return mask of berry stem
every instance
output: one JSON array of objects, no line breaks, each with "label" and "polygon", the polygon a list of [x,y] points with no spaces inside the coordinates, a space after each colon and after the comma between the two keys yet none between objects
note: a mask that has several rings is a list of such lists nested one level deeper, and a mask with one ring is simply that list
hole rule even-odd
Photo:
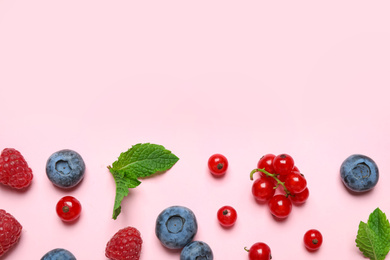
[{"label": "berry stem", "polygon": [[282,186],[286,194],[286,198],[287,197],[292,194],[291,193],[286,187],[284,182],[280,181],[277,177],[277,174],[272,174],[268,172],[264,169],[255,169],[251,171],[250,175],[250,179],[253,180],[253,175],[257,172],[261,172],[265,174],[266,176],[271,177],[277,182],[275,189],[280,185]]}]

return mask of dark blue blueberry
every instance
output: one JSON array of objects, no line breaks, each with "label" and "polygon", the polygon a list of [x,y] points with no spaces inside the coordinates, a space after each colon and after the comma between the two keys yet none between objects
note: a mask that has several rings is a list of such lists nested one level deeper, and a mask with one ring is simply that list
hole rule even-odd
[{"label": "dark blue blueberry", "polygon": [[46,253],[41,259],[42,260],[76,260],[75,256],[72,253],[65,249],[57,248],[58,249],[54,249]]},{"label": "dark blue blueberry", "polygon": [[180,260],[213,260],[213,253],[209,245],[204,242],[200,241],[193,241],[184,247],[182,251],[181,250]]},{"label": "dark blue blueberry", "polygon": [[196,218],[193,212],[189,209],[185,207],[181,206],[173,206],[167,208],[160,213],[157,218],[156,223],[155,231],[156,235],[161,242],[164,246],[170,249],[181,249],[193,240],[198,228]]},{"label": "dark blue blueberry", "polygon": [[377,183],[379,179],[379,173],[378,168],[375,162],[370,158],[364,155],[354,154],[345,159],[341,166],[340,171],[341,178],[343,182],[347,188],[354,192],[363,192],[371,190]]},{"label": "dark blue blueberry", "polygon": [[61,188],[71,188],[75,186],[83,179],[85,170],[85,164],[81,156],[76,152],[72,150],[65,149],[56,152],[51,155],[48,160],[46,166],[46,173],[50,181],[55,185]]}]

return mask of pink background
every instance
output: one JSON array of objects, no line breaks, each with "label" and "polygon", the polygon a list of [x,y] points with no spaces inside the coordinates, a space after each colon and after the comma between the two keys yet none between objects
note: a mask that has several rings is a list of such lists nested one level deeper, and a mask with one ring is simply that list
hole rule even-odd
[{"label": "pink background", "polygon": [[[24,226],[20,242],[4,259],[39,259],[49,250],[60,246],[69,250],[79,259],[104,259],[105,244],[117,230],[129,225],[139,228],[144,241],[141,259],[179,259],[179,253],[162,248],[154,233],[155,218],[164,208],[173,205],[182,205],[191,208],[197,216],[199,227],[196,239],[206,241],[212,248],[216,259],[248,259],[244,247],[260,241],[265,242],[271,247],[273,259],[363,259],[354,242],[359,222],[366,219],[377,206],[390,216],[390,200],[388,194],[390,164],[388,155],[389,149],[390,21],[388,1],[328,1],[321,3],[314,1],[94,1],[0,0],[0,149],[13,146],[24,155],[34,173],[33,185],[23,193],[0,186],[0,207],[14,215]],[[274,220],[265,205],[259,205],[252,197],[249,173],[256,165],[259,158],[266,153],[287,153],[293,156],[297,165],[307,178],[311,196],[305,205],[294,208],[288,219],[280,222]],[[124,199],[122,213],[115,222],[111,218],[115,189],[113,179],[106,167],[132,145],[141,142],[160,143],[175,153],[181,160],[165,174],[145,180]],[[87,166],[85,178],[78,187],[67,192],[54,187],[45,175],[45,162],[53,152],[64,148],[73,149],[82,155]],[[368,155],[377,162],[381,174],[379,183],[373,191],[363,195],[353,195],[346,190],[339,177],[339,168],[343,160],[353,152]],[[82,216],[75,224],[64,224],[55,214],[55,204],[63,195],[73,195],[81,201],[83,208]],[[212,178],[207,169],[207,159],[214,153],[222,153],[229,159],[230,167],[225,177],[220,179]],[[223,204],[236,207],[239,216],[236,225],[228,230],[221,228],[216,219],[216,212]],[[310,228],[318,228],[324,236],[324,244],[316,254],[307,252],[302,243],[303,234]]]}]

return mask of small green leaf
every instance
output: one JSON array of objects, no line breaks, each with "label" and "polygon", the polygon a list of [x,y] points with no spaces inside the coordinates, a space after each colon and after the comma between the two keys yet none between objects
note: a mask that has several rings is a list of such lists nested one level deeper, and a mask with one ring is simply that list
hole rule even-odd
[{"label": "small green leaf", "polygon": [[385,214],[377,207],[370,215],[367,224],[363,222],[360,222],[357,236],[355,241],[357,246],[364,256],[369,258],[372,260],[384,260],[390,249],[390,225],[388,220]]},{"label": "small green leaf", "polygon": [[381,239],[388,242],[387,244],[390,246],[390,224],[385,214],[378,208],[376,208],[370,215],[367,223],[370,228],[371,229],[377,234],[378,234]]},{"label": "small green leaf", "polygon": [[150,176],[158,172],[163,172],[169,170],[179,159],[179,158],[161,145],[146,143],[141,143],[133,146],[127,151],[120,154],[119,159],[110,166],[108,168],[114,178],[116,185],[116,193],[113,214],[113,219],[117,218],[121,211],[121,203],[124,197],[128,195],[130,188],[136,188],[141,182],[137,179]]},{"label": "small green leaf", "polygon": [[114,178],[116,186],[116,191],[114,207],[113,215],[113,219],[116,219],[119,214],[120,214],[121,210],[121,203],[124,197],[128,195],[129,191],[130,188],[134,188],[138,186],[141,182],[135,178],[126,178],[121,174],[116,173],[111,170],[112,168],[110,170]]}]

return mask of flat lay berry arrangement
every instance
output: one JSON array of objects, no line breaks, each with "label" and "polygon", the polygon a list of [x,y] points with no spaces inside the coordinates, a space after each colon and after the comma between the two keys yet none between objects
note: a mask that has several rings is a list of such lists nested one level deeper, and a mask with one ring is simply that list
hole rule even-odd
[{"label": "flat lay berry arrangement", "polygon": [[[250,172],[250,178],[253,182],[251,192],[253,198],[261,204],[267,205],[270,213],[277,221],[285,219],[292,213],[293,205],[303,205],[310,197],[306,178],[299,170],[292,156],[285,154],[266,154],[260,158],[255,169]],[[149,143],[139,143],[122,153],[112,165],[107,167],[116,184],[115,198],[112,218],[116,220],[121,212],[121,205],[130,190],[140,185],[140,179],[153,176],[157,173],[164,173],[173,167],[179,160],[177,156],[163,146]],[[194,238],[202,227],[193,211],[188,207],[181,205],[173,205],[164,209],[156,216],[155,227],[155,237],[166,250],[180,250],[180,260],[214,259],[214,251],[207,242]],[[360,222],[356,237],[356,246],[366,258],[384,260],[390,249],[390,224],[384,212],[377,208],[371,214],[367,222]],[[67,191],[77,186],[83,180],[86,166],[80,154],[73,150],[65,149],[53,153],[48,159],[46,165],[46,174],[49,181],[61,190]],[[375,162],[369,157],[358,154],[353,154],[342,162],[340,169],[340,178],[347,189],[356,193],[363,193],[374,188],[379,179],[379,171]],[[19,151],[12,148],[4,148],[0,158],[0,180],[3,185],[16,190],[24,190],[31,184],[33,174],[26,161]],[[126,226],[117,231],[106,244],[105,255],[110,260],[142,260],[143,241],[142,234],[136,227]],[[21,237],[22,225],[5,209],[0,209],[0,257],[5,256],[9,250],[17,244]],[[62,221],[72,224],[79,218],[82,211],[81,202],[73,196],[65,195],[55,205],[55,212]],[[272,259],[272,250],[266,241],[253,241],[252,246],[243,248],[243,259],[256,260]],[[320,230],[314,228],[309,230],[302,230],[302,245],[310,252],[318,251],[326,240]],[[216,218],[221,228],[232,229],[240,217],[235,208],[229,205],[225,205],[216,210]],[[228,159],[222,154],[210,155],[207,165],[209,172],[222,182],[221,177],[227,174],[228,166]],[[70,260],[76,259],[75,254],[64,248],[54,248],[41,256],[43,260],[65,259]],[[292,241],[298,245],[299,241]]]},{"label": "flat lay berry arrangement", "polygon": [[136,259],[142,260],[201,259],[233,260],[256,259],[284,260],[375,259],[390,260],[388,220],[390,212],[390,159],[390,101],[390,1],[221,1],[160,1],[102,1],[0,0],[0,210],[7,212],[0,221],[0,260],[74,259],[83,260]]}]

